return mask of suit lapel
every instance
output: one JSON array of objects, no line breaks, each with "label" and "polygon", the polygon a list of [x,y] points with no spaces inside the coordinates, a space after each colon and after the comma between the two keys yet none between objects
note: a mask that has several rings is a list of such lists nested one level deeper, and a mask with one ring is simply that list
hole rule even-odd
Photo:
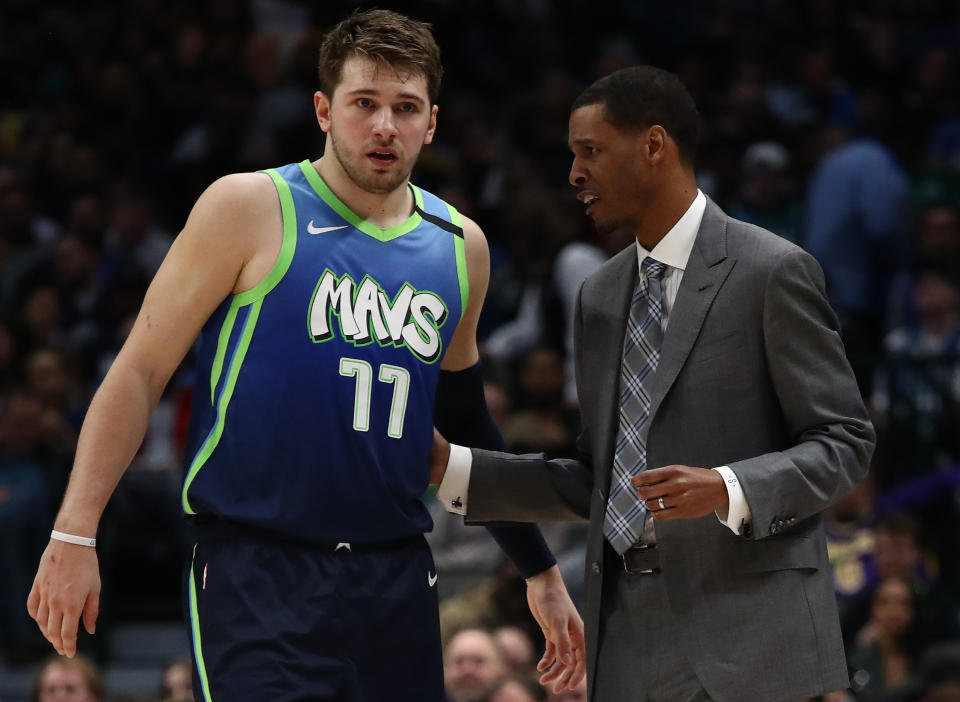
[{"label": "suit lapel", "polygon": [[698,336],[709,309],[719,289],[735,264],[736,259],[727,255],[727,219],[725,214],[708,198],[703,218],[672,310],[664,337],[659,364],[651,382],[651,425],[655,418],[658,408],[684,364]]}]

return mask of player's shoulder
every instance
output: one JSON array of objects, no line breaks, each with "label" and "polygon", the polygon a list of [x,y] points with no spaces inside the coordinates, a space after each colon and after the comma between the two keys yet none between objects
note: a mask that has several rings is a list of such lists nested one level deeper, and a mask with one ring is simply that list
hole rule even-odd
[{"label": "player's shoulder", "polygon": [[278,196],[270,176],[263,173],[235,173],[221,177],[209,185],[196,201],[181,235],[211,242],[219,242],[240,254],[246,261],[268,240],[263,234],[272,230],[282,231],[282,220]]},{"label": "player's shoulder", "polygon": [[479,244],[486,246],[486,239],[481,227],[473,220],[466,216],[461,215],[461,225],[465,242]]},{"label": "player's shoulder", "polygon": [[215,229],[220,230],[226,229],[238,233],[263,227],[266,222],[276,220],[280,209],[275,187],[269,175],[262,173],[234,173],[221,177],[209,185],[195,203],[190,219],[203,224],[216,224]]},{"label": "player's shoulder", "polygon": [[262,172],[241,172],[224,175],[210,184],[200,197],[198,204],[202,203],[209,207],[225,208],[249,214],[263,207],[277,202],[275,187],[269,175]]}]

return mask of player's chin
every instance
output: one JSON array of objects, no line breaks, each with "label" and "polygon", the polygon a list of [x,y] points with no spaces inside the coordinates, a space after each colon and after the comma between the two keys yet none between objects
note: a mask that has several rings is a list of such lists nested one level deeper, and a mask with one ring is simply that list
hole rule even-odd
[{"label": "player's chin", "polygon": [[363,185],[364,190],[373,194],[388,194],[396,190],[404,185],[410,176],[410,171],[403,172],[398,170],[388,169],[380,169],[370,174]]}]

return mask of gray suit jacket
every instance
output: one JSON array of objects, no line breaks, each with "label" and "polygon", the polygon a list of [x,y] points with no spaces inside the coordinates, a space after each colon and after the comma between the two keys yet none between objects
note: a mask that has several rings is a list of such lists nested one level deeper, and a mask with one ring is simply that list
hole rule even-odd
[{"label": "gray suit jacket", "polygon": [[[845,688],[848,680],[820,513],[866,474],[875,437],[839,338],[837,319],[826,300],[821,267],[803,250],[764,230],[728,217],[709,200],[665,333],[659,365],[651,381],[652,411],[648,440],[648,465],[730,466],[739,478],[752,513],[751,528],[737,536],[714,517],[656,523],[658,546],[671,609],[679,624],[673,642],[630,641],[641,657],[645,645],[680,645],[705,688],[717,702],[785,700]],[[539,456],[516,457],[474,450],[467,519],[472,522],[589,519],[585,608],[590,691],[596,662],[602,580],[605,566],[602,528],[615,442],[621,353],[631,295],[638,273],[635,247],[631,244],[584,282],[577,305],[575,359],[582,422],[578,458],[547,461]]]}]

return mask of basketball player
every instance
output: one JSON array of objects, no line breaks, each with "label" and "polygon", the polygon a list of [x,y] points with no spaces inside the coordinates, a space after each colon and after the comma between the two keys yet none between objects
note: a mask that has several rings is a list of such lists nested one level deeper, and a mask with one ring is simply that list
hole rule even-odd
[{"label": "basketball player", "polygon": [[[323,157],[257,173],[226,175],[202,194],[148,291],[134,328],[90,406],[81,434],[70,483],[28,601],[28,609],[59,653],[74,655],[79,616],[93,633],[100,587],[94,535],[104,506],[142,440],[147,420],[171,374],[199,334],[197,383],[181,504],[199,532],[186,585],[195,662],[194,685],[198,700],[313,700],[438,702],[444,699],[434,562],[422,534],[432,523],[420,497],[428,486],[435,400],[441,429],[495,448],[500,440],[483,402],[475,331],[490,272],[482,230],[447,204],[408,182],[419,151],[435,135],[441,66],[429,26],[385,10],[353,15],[331,31],[320,50],[321,90],[313,96],[317,119],[327,138]],[[532,525],[494,534],[528,580],[528,599],[549,643],[540,668],[557,688],[575,685],[584,674],[582,625],[540,534]]]}]

